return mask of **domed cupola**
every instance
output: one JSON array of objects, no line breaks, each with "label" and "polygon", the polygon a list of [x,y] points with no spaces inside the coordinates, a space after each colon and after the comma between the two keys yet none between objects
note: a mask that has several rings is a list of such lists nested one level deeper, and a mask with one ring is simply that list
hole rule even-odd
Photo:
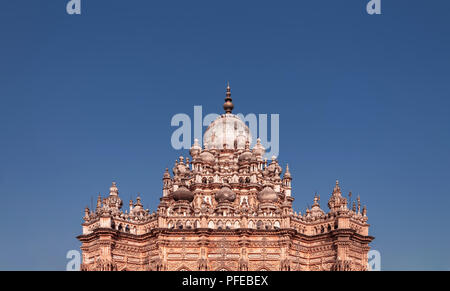
[{"label": "domed cupola", "polygon": [[202,149],[199,144],[198,139],[194,139],[194,143],[191,148],[190,151],[190,153],[192,157],[196,157],[201,151]]},{"label": "domed cupola", "polygon": [[239,162],[247,162],[252,160],[253,155],[251,151],[249,149],[249,141],[247,141],[245,147],[245,151],[241,154],[239,156]]},{"label": "domed cupola", "polygon": [[258,193],[257,197],[260,202],[275,202],[278,200],[278,196],[276,192],[270,186],[266,186],[265,188]]},{"label": "domed cupola", "polygon": [[186,201],[192,202],[194,197],[194,194],[184,186],[180,186],[177,190],[172,193],[172,196],[175,201],[185,200]]},{"label": "domed cupola", "polygon": [[207,150],[205,150],[199,155],[202,162],[206,163],[211,164],[215,162],[215,157],[212,153]]},{"label": "domed cupola", "polygon": [[244,149],[245,143],[247,141],[251,141],[252,139],[250,131],[246,124],[236,115],[232,114],[232,110],[234,106],[231,101],[231,92],[229,86],[227,88],[227,94],[226,101],[224,105],[225,113],[221,115],[211,123],[205,131],[203,143],[207,148],[212,149],[212,148],[221,150],[225,148],[229,150],[232,149]]},{"label": "domed cupola", "polygon": [[263,145],[261,143],[261,139],[259,138],[258,137],[257,142],[253,149],[253,153],[259,157],[262,157],[265,153],[265,149]]},{"label": "domed cupola", "polygon": [[216,201],[220,203],[223,202],[233,202],[236,198],[236,194],[227,186],[223,186],[215,195],[215,197]]}]

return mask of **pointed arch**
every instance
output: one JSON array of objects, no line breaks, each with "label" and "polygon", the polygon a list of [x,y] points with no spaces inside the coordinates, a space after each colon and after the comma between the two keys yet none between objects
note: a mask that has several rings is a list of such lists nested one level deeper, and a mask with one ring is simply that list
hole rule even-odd
[{"label": "pointed arch", "polygon": [[187,266],[183,265],[181,266],[176,270],[179,271],[191,271]]}]

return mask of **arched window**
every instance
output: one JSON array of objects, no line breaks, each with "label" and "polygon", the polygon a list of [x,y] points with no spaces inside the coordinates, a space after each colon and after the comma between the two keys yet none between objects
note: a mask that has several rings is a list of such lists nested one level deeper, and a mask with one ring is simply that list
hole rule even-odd
[{"label": "arched window", "polygon": [[187,229],[191,229],[192,227],[191,222],[189,221],[186,222],[186,227]]},{"label": "arched window", "polygon": [[223,223],[220,219],[217,224],[217,229],[223,229]]},{"label": "arched window", "polygon": [[119,224],[118,229],[120,231],[124,230],[123,229],[122,224]]},{"label": "arched window", "polygon": [[279,221],[275,221],[274,226],[275,229],[279,229],[280,227],[280,222]]},{"label": "arched window", "polygon": [[198,228],[202,227],[201,226],[200,221],[197,220],[195,223],[195,227]]},{"label": "arched window", "polygon": [[177,221],[177,225],[176,223],[177,229],[183,229],[183,225],[181,221]]},{"label": "arched window", "polygon": [[226,229],[231,229],[232,227],[232,225],[230,221],[227,221],[226,224]]},{"label": "arched window", "polygon": [[235,229],[239,229],[240,228],[240,224],[239,221],[235,221],[234,226]]},{"label": "arched window", "polygon": [[209,221],[208,226],[208,228],[214,229],[215,227],[215,225],[213,221]]},{"label": "arched window", "polygon": [[248,228],[249,228],[253,229],[254,227],[254,223],[255,222],[251,221],[248,223]]},{"label": "arched window", "polygon": [[129,233],[130,232],[130,228],[127,224],[126,226],[125,229],[126,230],[124,231]]},{"label": "arched window", "polygon": [[259,222],[258,220],[256,227],[257,225],[257,229],[262,229],[263,227],[263,222],[259,220]]}]

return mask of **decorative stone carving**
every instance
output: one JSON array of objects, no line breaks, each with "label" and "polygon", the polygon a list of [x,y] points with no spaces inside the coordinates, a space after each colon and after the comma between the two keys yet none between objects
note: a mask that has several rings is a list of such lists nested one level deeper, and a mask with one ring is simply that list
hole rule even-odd
[{"label": "decorative stone carving", "polygon": [[329,211],[325,212],[320,205],[320,196],[316,194],[312,204],[303,214],[292,209],[294,198],[291,185],[292,176],[288,165],[282,176],[282,169],[277,158],[272,156],[270,164],[264,156],[265,149],[260,140],[250,149],[251,134],[245,123],[232,113],[234,107],[231,97],[231,90],[228,86],[224,107],[226,112],[213,121],[205,132],[203,150],[196,139],[190,150],[192,159],[179,157],[172,169],[173,176],[165,169],[162,179],[162,193],[157,211],[152,213],[144,208],[140,196],[130,201],[128,210],[121,209],[123,205],[116,182],[112,184],[105,198],[99,195],[95,209],[84,208],[83,234],[77,237],[82,243],[83,261],[80,270],[240,270],[244,271],[273,270],[365,270],[367,266],[367,254],[373,237],[369,236],[369,226],[367,222],[367,208],[362,206],[359,197],[352,208],[348,208],[347,198],[343,197],[339,183],[335,185],[328,202]]}]

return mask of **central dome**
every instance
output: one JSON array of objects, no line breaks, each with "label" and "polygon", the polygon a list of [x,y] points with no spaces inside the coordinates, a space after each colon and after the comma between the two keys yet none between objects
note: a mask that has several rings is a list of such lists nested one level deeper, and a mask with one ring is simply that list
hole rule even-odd
[{"label": "central dome", "polygon": [[231,113],[227,113],[220,116],[209,125],[205,132],[204,137],[204,145],[209,149],[214,148],[219,149],[223,149],[225,144],[227,149],[244,149],[247,141],[251,142],[252,138],[249,129],[243,121],[239,117]]},{"label": "central dome", "polygon": [[252,138],[249,129],[243,121],[237,116],[231,113],[234,107],[231,96],[231,89],[228,83],[226,91],[226,96],[224,106],[225,114],[223,114],[211,123],[205,132],[203,140],[204,146],[208,149],[224,149],[224,145],[228,149],[244,149],[247,141],[251,142]]}]

